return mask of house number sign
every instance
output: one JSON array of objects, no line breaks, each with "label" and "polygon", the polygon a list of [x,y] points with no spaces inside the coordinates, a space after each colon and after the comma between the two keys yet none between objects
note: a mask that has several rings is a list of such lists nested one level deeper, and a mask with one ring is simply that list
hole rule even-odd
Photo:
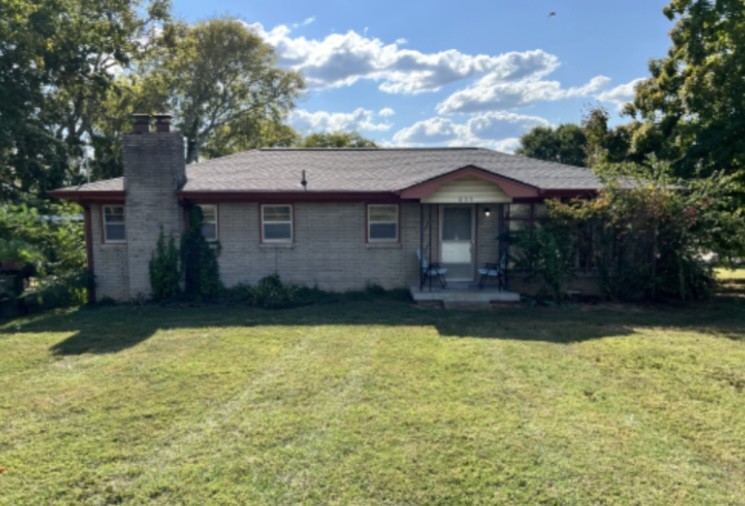
[{"label": "house number sign", "polygon": [[458,202],[463,203],[472,203],[474,200],[474,196],[462,195],[458,197]]}]

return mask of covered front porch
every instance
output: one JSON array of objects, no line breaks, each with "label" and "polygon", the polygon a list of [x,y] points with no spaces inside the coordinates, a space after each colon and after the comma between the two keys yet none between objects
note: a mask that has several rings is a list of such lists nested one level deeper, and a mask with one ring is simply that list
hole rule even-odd
[{"label": "covered front porch", "polygon": [[440,301],[446,306],[460,304],[486,304],[494,302],[516,302],[521,299],[518,293],[510,291],[509,258],[510,232],[522,227],[528,220],[533,220],[534,202],[539,201],[537,189],[472,167],[467,167],[410,189],[401,195],[405,198],[417,198],[419,202],[419,246],[417,251],[420,264],[419,284],[411,287],[412,296],[416,302]]}]

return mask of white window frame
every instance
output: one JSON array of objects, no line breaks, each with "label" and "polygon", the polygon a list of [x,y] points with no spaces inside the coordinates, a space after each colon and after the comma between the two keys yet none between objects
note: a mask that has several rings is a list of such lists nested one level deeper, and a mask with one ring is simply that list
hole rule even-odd
[{"label": "white window frame", "polygon": [[[367,222],[366,227],[367,241],[370,243],[379,243],[383,242],[392,243],[397,243],[400,239],[400,208],[399,204],[367,204]],[[371,224],[395,224],[395,238],[371,238]],[[372,215],[371,210],[376,207],[394,207],[396,212],[394,221],[372,221],[371,217]]]},{"label": "white window frame", "polygon": [[[127,242],[126,217],[126,209],[124,205],[103,205],[101,208],[102,235],[105,243],[112,244],[121,244]],[[124,232],[124,239],[110,239],[108,236],[108,226],[106,209],[122,208],[122,215],[125,221],[121,222]],[[119,223],[111,223],[114,224],[119,225]]]},{"label": "white window frame", "polygon": [[[286,244],[293,243],[294,239],[294,209],[292,204],[262,204],[260,209],[261,227],[261,237],[262,243],[273,244]],[[265,226],[268,224],[289,224],[290,234],[290,238],[272,239],[267,239],[265,231]],[[289,221],[277,221],[265,222],[265,209],[271,207],[281,207],[289,209]]]},{"label": "white window frame", "polygon": [[[203,220],[203,224],[214,224],[215,230],[215,237],[204,237],[209,242],[217,242],[219,239],[219,209],[218,205],[214,204],[198,204],[198,206],[202,211]],[[209,222],[204,219],[204,212],[205,208],[212,208],[214,211],[214,222],[210,221]]]}]

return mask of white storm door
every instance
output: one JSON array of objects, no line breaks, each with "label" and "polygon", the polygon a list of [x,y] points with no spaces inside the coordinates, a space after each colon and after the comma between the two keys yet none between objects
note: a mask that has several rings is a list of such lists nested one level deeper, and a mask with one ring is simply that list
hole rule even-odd
[{"label": "white storm door", "polygon": [[474,261],[473,257],[474,247],[474,227],[473,206],[444,206],[442,210],[441,229],[441,262],[448,270],[446,277],[450,281],[472,281],[474,277]]}]

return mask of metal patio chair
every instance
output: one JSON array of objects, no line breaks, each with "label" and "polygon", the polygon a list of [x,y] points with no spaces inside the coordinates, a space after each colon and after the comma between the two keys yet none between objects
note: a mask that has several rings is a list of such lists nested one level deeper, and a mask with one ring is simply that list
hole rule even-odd
[{"label": "metal patio chair", "polygon": [[498,263],[486,263],[483,267],[478,269],[479,275],[478,288],[482,289],[487,282],[491,279],[495,280],[500,291],[504,288],[504,276],[506,268],[506,255],[502,254]]},{"label": "metal patio chair", "polygon": [[421,250],[418,248],[416,253],[420,263],[422,273],[425,280],[428,278],[432,278],[438,281],[441,287],[444,288],[447,286],[446,275],[449,270],[438,263],[430,262],[426,257],[422,255]]}]

